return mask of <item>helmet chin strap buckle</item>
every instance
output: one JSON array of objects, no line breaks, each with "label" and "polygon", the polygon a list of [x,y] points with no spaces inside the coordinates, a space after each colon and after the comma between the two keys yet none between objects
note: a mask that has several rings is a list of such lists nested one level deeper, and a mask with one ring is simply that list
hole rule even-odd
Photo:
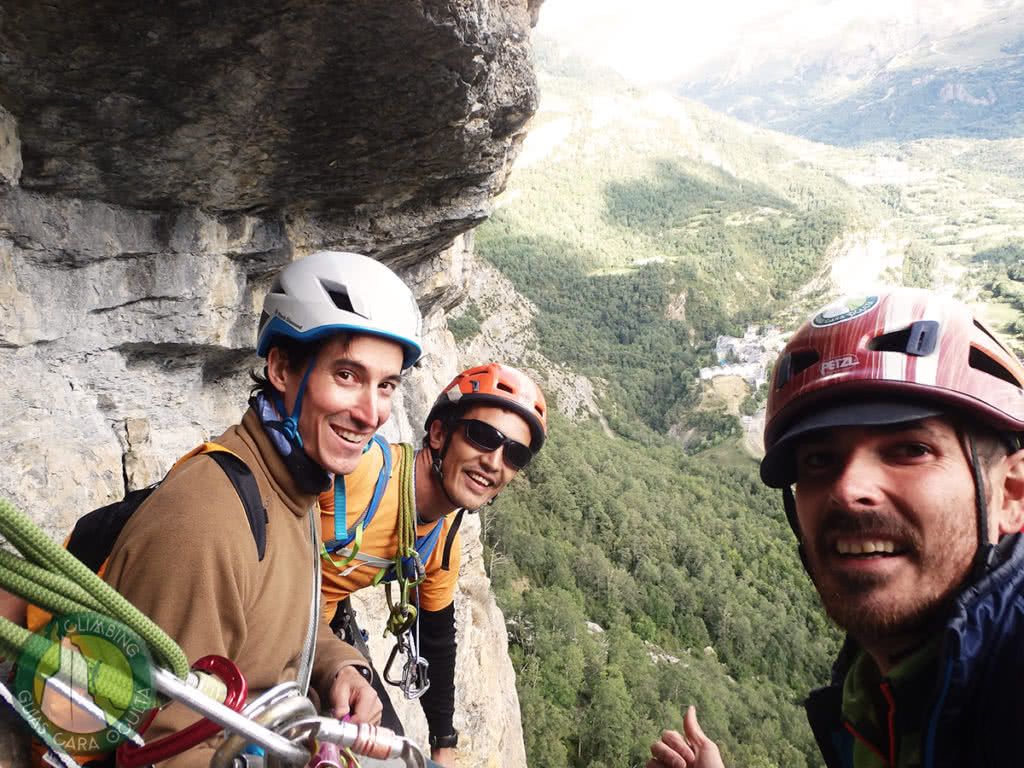
[{"label": "helmet chin strap buckle", "polygon": [[289,416],[282,422],[282,430],[287,437],[292,441],[297,443],[302,448],[302,441],[298,431],[298,426],[294,416]]}]

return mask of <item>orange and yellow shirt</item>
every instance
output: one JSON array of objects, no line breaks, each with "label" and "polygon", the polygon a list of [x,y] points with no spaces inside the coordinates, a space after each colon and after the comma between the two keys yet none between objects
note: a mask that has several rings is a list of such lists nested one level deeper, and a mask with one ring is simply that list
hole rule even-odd
[{"label": "orange and yellow shirt", "polygon": [[[324,616],[329,620],[333,617],[338,603],[357,590],[370,586],[381,566],[359,561],[359,554],[392,560],[397,551],[398,533],[400,444],[389,445],[391,456],[391,474],[378,507],[369,525],[364,528],[358,554],[351,562],[340,568],[326,558],[322,558],[322,591]],[[419,599],[422,610],[436,611],[447,607],[453,600],[461,553],[460,533],[456,532],[450,551],[448,570],[442,568],[445,546],[456,512],[445,515],[437,541],[425,563],[426,578],[419,586]],[[374,444],[363,457],[355,470],[342,478],[345,484],[346,518],[342,527],[345,531],[353,526],[370,503],[384,460],[379,444]],[[330,541],[336,538],[335,515],[335,490],[333,486],[320,496],[322,540]],[[417,523],[416,538],[428,535],[438,522]],[[330,556],[335,561],[342,561],[346,557],[340,551]]]}]

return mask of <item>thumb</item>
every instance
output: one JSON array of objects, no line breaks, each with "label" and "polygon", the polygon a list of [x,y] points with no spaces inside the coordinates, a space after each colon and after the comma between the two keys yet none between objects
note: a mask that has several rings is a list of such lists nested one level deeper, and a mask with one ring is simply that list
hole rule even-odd
[{"label": "thumb", "polygon": [[687,740],[694,746],[703,745],[710,741],[704,733],[699,724],[697,719],[695,706],[691,705],[688,708],[684,717],[684,732]]},{"label": "thumb", "polygon": [[340,719],[350,714],[350,694],[349,687],[339,674],[330,690],[331,706],[332,713],[335,718]]}]

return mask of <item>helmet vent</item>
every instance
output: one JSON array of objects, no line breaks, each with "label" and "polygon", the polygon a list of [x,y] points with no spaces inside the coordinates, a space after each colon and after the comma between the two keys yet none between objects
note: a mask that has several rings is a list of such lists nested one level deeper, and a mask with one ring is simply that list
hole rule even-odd
[{"label": "helmet vent", "polygon": [[515,394],[513,389],[505,383],[499,381],[496,385],[497,389],[507,392],[510,394]]},{"label": "helmet vent", "polygon": [[365,318],[365,314],[357,311],[354,307],[347,292],[347,291],[336,289],[332,290],[328,288],[327,292],[330,299],[335,306],[340,310],[350,312]]},{"label": "helmet vent", "polygon": [[819,361],[820,357],[816,350],[801,350],[786,356],[780,361],[776,378],[776,388],[780,389],[786,385],[789,380]]},{"label": "helmet vent", "polygon": [[1001,342],[993,336],[991,332],[986,327],[976,320],[974,320],[974,326],[981,331],[998,346],[1009,354],[1011,354]]},{"label": "helmet vent", "polygon": [[937,345],[939,334],[939,322],[932,320],[915,322],[905,329],[888,333],[870,340],[867,346],[871,351],[883,351],[898,352],[914,356],[927,356],[933,353]]},{"label": "helmet vent", "polygon": [[1005,367],[999,362],[986,354],[981,350],[972,346],[969,353],[969,364],[971,367],[1007,382],[1019,389],[1022,387],[1021,382]]}]

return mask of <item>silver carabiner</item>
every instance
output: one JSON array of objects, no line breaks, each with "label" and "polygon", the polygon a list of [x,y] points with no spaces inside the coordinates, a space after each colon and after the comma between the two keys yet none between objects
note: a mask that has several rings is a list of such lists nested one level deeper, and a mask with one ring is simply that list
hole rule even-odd
[{"label": "silver carabiner", "polygon": [[[430,683],[428,675],[429,662],[418,654],[418,647],[410,631],[405,631],[398,636],[384,669],[383,676],[385,682],[400,688],[406,699],[413,700],[419,698],[429,689]],[[406,656],[402,669],[401,676],[396,678],[392,676],[392,669],[400,651]]]},{"label": "silver carabiner", "polygon": [[[316,715],[315,707],[306,697],[297,695],[277,700],[266,706],[259,715],[253,718],[254,722],[278,735],[278,730],[284,731],[296,720],[308,718]],[[273,753],[268,747],[266,741],[256,740],[237,732],[230,732],[215,752],[210,761],[210,768],[228,768],[249,741],[253,741],[268,751],[268,755]],[[292,765],[304,765],[311,756],[310,750],[286,740],[290,746],[301,752],[301,760],[291,760],[292,755],[274,755],[275,758],[283,758],[283,762]]]},{"label": "silver carabiner", "polygon": [[404,666],[401,689],[406,698],[410,700],[418,699],[429,689],[430,683],[428,672],[429,663],[425,658],[410,653]]}]

